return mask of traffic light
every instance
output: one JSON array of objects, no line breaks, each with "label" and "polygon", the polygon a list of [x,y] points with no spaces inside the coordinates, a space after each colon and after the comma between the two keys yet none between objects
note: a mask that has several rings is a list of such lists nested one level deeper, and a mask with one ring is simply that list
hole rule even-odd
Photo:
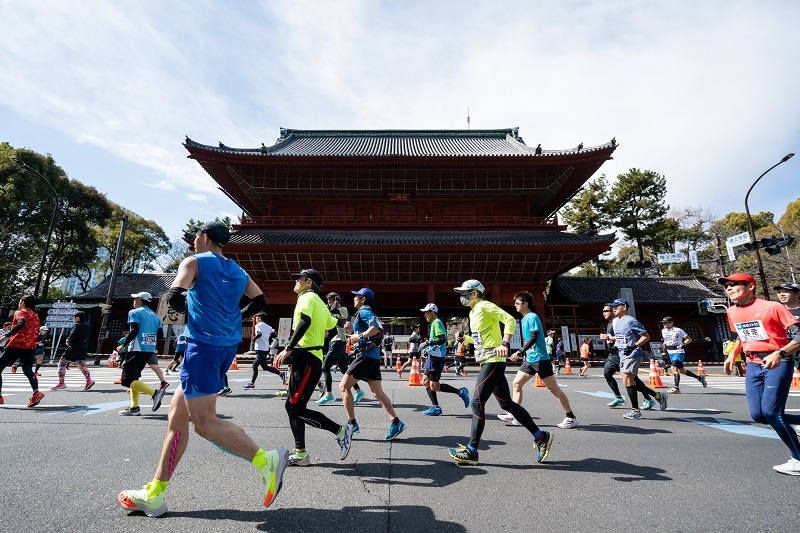
[{"label": "traffic light", "polygon": [[635,261],[637,262],[630,261],[626,263],[626,268],[631,269],[644,269],[651,268],[652,264],[651,261],[645,260],[647,261]]},{"label": "traffic light", "polygon": [[774,236],[772,237],[768,237],[757,239],[753,241],[748,243],[744,243],[743,246],[746,250],[753,250],[772,247],[776,245],[777,240]]}]

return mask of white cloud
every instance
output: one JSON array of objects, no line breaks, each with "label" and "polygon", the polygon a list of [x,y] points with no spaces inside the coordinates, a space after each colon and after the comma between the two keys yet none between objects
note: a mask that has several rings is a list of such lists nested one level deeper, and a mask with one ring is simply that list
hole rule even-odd
[{"label": "white cloud", "polygon": [[208,203],[208,199],[206,195],[199,194],[193,193],[187,193],[186,195],[187,199],[191,202],[204,203]]}]

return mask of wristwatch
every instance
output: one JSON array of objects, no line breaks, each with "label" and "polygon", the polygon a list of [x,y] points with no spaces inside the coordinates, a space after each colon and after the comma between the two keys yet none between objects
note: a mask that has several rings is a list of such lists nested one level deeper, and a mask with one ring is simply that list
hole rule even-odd
[{"label": "wristwatch", "polygon": [[786,359],[792,356],[785,351],[782,349],[777,351],[780,354],[781,358]]}]

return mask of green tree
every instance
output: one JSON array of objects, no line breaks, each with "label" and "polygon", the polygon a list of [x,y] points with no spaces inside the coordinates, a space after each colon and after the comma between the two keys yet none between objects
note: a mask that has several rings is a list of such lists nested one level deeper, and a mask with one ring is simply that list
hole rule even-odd
[{"label": "green tree", "polygon": [[[566,223],[571,231],[592,236],[597,235],[602,231],[610,229],[612,225],[612,217],[608,209],[608,182],[604,174],[587,183],[570,201],[564,208],[561,215],[562,221]],[[582,267],[583,275],[594,275],[601,276],[604,262],[599,255],[593,262],[595,264]]]},{"label": "green tree", "polygon": [[159,225],[113,203],[113,212],[108,225],[100,230],[98,238],[101,247],[108,251],[109,256],[107,261],[97,261],[93,266],[107,275],[111,273],[113,266],[117,243],[121,228],[123,215],[128,215],[128,221],[120,261],[120,273],[127,273],[134,272],[138,270],[147,272],[155,270],[156,260],[168,251],[170,244],[170,240]]}]

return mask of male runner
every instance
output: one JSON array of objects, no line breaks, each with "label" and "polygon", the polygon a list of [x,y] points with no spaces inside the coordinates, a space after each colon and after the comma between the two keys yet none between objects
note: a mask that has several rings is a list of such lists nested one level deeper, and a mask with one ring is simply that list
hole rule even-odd
[{"label": "male runner", "polygon": [[445,364],[445,354],[447,343],[447,335],[443,322],[437,316],[438,308],[435,304],[430,303],[420,310],[424,313],[426,321],[430,324],[429,340],[427,342],[427,357],[423,373],[422,383],[432,403],[429,409],[423,412],[423,415],[432,416],[442,416],[442,410],[438,403],[437,392],[453,393],[459,396],[464,403],[465,408],[469,406],[469,391],[464,387],[458,389],[448,384],[440,384],[441,374]]},{"label": "male runner", "polygon": [[[347,336],[344,326],[349,317],[349,313],[346,307],[341,306],[339,293],[332,292],[326,295],[327,306],[331,314],[337,321],[337,328],[327,331],[327,336],[329,340],[329,347],[323,362],[322,371],[324,376],[323,391],[321,396],[317,401],[317,405],[324,405],[335,400],[332,391],[332,380],[331,369],[336,365],[343,374],[347,371],[348,363],[346,350]],[[352,386],[356,392],[353,403],[358,404],[365,393],[357,383]]]},{"label": "male runner", "polygon": [[269,345],[271,336],[274,334],[274,329],[265,322],[266,315],[263,313],[257,313],[254,318],[254,323],[255,335],[253,340],[256,353],[256,357],[252,367],[252,374],[251,381],[247,384],[243,386],[243,389],[255,389],[254,385],[258,375],[259,367],[280,377],[283,384],[285,381],[285,374],[277,368],[281,365],[274,364],[274,360],[269,353]]},{"label": "male runner", "polygon": [[92,388],[95,383],[91,378],[85,362],[87,356],[89,344],[90,330],[88,323],[86,321],[87,317],[86,313],[82,311],[78,311],[73,316],[73,326],[66,340],[67,349],[61,357],[58,364],[58,383],[49,389],[53,391],[66,388],[65,379],[66,368],[69,362],[77,363],[79,369],[85,377],[86,381],[83,390],[86,391]]},{"label": "male runner", "polygon": [[415,357],[419,360],[421,355],[420,348],[421,339],[420,334],[420,324],[415,324],[412,329],[412,333],[409,338],[408,343],[409,347],[408,352],[408,360],[403,364],[398,372],[399,377],[402,378],[402,371],[412,364]]},{"label": "male runner", "polygon": [[[225,372],[229,369],[241,340],[242,321],[267,306],[266,299],[260,289],[239,265],[222,255],[222,247],[229,241],[229,229],[218,221],[204,225],[198,230],[190,247],[196,254],[183,260],[179,266],[177,275],[169,291],[169,303],[174,311],[188,313],[188,323],[185,330],[187,349],[181,371],[181,387],[176,391],[170,406],[167,429],[154,479],[141,490],[127,490],[120,493],[117,499],[126,510],[142,510],[147,516],[159,516],[167,512],[165,494],[169,481],[188,444],[190,417],[195,432],[222,450],[251,462],[258,470],[265,487],[263,505],[268,508],[274,501],[281,488],[283,474],[288,458],[288,450],[283,446],[268,452],[256,445],[238,425],[218,417],[216,409],[217,392],[221,388]],[[250,302],[240,311],[239,303],[243,293]]]},{"label": "male runner", "polygon": [[[540,430],[526,410],[512,400],[505,376],[506,360],[516,324],[513,317],[493,303],[483,299],[485,288],[479,281],[472,279],[466,281],[454,290],[459,293],[462,305],[470,307],[469,321],[475,348],[475,360],[481,365],[476,380],[476,385],[471,404],[473,413],[470,442],[467,446],[461,445],[449,449],[450,456],[458,463],[467,464],[477,464],[479,458],[478,449],[485,424],[485,405],[490,395],[494,395],[501,407],[515,417],[532,435],[534,439],[533,447],[538,451],[538,462],[544,462],[549,454],[553,439],[552,433]],[[505,328],[501,336],[500,321],[504,324]]]},{"label": "male runner", "polygon": [[8,341],[0,358],[0,404],[4,403],[2,395],[2,371],[19,359],[24,374],[30,383],[33,393],[26,407],[34,407],[40,403],[44,396],[38,389],[38,380],[33,371],[33,362],[40,321],[34,311],[36,300],[35,296],[29,295],[24,297],[19,301],[17,310],[14,314],[12,321],[13,326],[7,333],[6,337]]},{"label": "male runner", "polygon": [[613,400],[606,405],[612,407],[625,404],[625,398],[622,396],[614,375],[616,372],[620,372],[620,358],[618,350],[614,344],[615,342],[612,318],[613,320],[611,304],[610,303],[603,306],[602,313],[604,320],[606,320],[606,326],[604,332],[600,334],[600,338],[606,342],[607,354],[607,358],[604,365],[604,377],[615,396]]},{"label": "male runner", "polygon": [[674,326],[674,322],[671,316],[667,316],[662,319],[661,323],[663,327],[662,332],[663,345],[669,355],[675,386],[668,392],[673,393],[680,393],[680,375],[684,374],[697,380],[702,384],[704,388],[707,386],[705,375],[696,375],[691,371],[684,368],[685,346],[692,342],[692,338],[687,335],[685,331]]}]

